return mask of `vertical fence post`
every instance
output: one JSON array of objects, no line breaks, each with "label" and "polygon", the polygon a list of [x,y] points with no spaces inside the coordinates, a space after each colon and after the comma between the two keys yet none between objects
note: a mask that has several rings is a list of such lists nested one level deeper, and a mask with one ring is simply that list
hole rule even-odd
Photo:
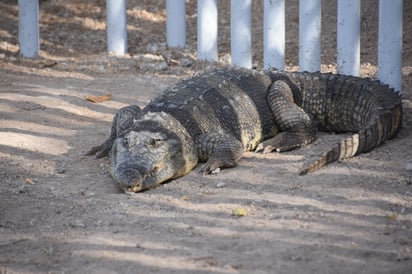
[{"label": "vertical fence post", "polygon": [[127,41],[127,29],[126,0],[106,0],[107,16],[107,37],[108,51],[120,55],[126,54],[128,48]]},{"label": "vertical fence post", "polygon": [[403,5],[402,0],[391,0],[393,1],[379,0],[379,24],[378,47],[378,77],[383,83],[387,84],[393,88],[398,92],[401,93],[402,83],[402,19]]},{"label": "vertical fence post", "polygon": [[168,47],[185,47],[186,43],[186,16],[185,18],[186,11],[185,4],[185,0],[166,0],[167,20],[167,43]]},{"label": "vertical fence post", "polygon": [[285,63],[285,0],[264,0],[264,68],[271,68],[284,69]]},{"label": "vertical fence post", "polygon": [[217,26],[218,19],[217,0],[198,0],[198,19],[197,24],[198,46],[198,59],[203,60],[213,61],[217,61],[218,57],[217,46],[218,24]]},{"label": "vertical fence post", "polygon": [[338,0],[337,38],[337,63],[339,73],[350,75],[359,76],[360,58],[360,0]]},{"label": "vertical fence post", "polygon": [[33,57],[37,57],[39,52],[39,0],[18,0],[19,34],[19,40],[20,54],[24,57],[32,58]]},{"label": "vertical fence post", "polygon": [[237,66],[248,68],[252,67],[251,40],[251,0],[231,0],[231,41],[232,63]]},{"label": "vertical fence post", "polygon": [[321,65],[321,56],[320,52],[321,46],[321,0],[300,0],[299,5],[299,67],[300,71],[320,71]]}]

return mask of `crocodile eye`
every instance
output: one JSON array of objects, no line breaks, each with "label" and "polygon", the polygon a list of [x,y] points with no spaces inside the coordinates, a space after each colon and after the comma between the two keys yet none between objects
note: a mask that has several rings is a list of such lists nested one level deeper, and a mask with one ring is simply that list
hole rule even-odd
[{"label": "crocodile eye", "polygon": [[156,139],[151,138],[149,141],[149,145],[154,146],[156,145]]},{"label": "crocodile eye", "polygon": [[156,147],[160,145],[163,140],[159,138],[155,139],[157,138],[150,138],[149,141],[149,145],[153,147]]}]

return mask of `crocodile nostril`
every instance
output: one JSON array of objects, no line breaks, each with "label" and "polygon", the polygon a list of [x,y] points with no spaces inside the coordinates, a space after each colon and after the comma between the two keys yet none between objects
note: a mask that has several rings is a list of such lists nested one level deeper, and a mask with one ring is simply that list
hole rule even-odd
[{"label": "crocodile nostril", "polygon": [[140,175],[138,171],[134,169],[128,168],[129,169],[124,169],[123,171],[123,175],[129,178],[135,178],[139,176],[137,175]]}]

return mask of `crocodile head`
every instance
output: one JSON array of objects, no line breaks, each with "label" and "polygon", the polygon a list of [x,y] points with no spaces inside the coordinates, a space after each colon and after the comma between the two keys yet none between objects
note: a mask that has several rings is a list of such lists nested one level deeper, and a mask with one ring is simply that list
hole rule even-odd
[{"label": "crocodile head", "polygon": [[149,112],[144,115],[135,121],[133,127],[126,133],[114,141],[111,153],[111,173],[118,186],[128,192],[137,192],[154,187],[166,181],[186,174],[192,170],[197,164],[197,156],[192,138],[187,132],[185,128],[172,116],[164,112]]}]

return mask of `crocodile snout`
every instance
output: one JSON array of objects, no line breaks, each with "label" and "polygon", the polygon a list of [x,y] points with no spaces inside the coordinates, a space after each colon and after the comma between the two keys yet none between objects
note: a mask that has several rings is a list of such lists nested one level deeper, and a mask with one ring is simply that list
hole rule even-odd
[{"label": "crocodile snout", "polygon": [[144,177],[137,169],[130,167],[125,167],[121,168],[121,167],[115,171],[114,176],[117,183],[120,187],[126,191],[135,192],[139,191],[142,189],[142,185]]}]

